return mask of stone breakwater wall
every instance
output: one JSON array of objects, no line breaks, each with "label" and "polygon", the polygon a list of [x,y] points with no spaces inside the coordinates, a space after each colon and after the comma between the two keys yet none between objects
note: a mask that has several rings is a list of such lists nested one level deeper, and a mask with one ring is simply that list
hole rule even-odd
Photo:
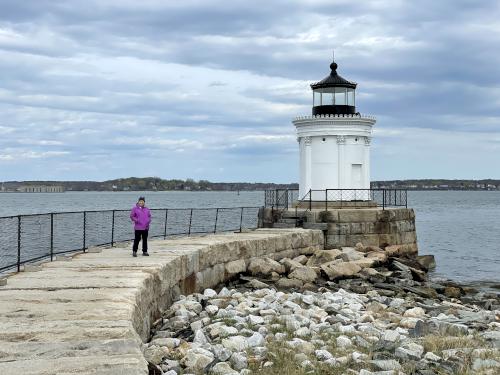
[{"label": "stone breakwater wall", "polygon": [[0,371],[2,375],[16,374],[93,374],[107,375],[148,374],[148,368],[140,345],[149,338],[151,326],[181,293],[186,294],[198,292],[228,280],[244,271],[252,259],[264,256],[277,259],[311,253],[324,247],[322,231],[299,229],[263,229],[246,233],[214,235],[151,241],[149,251],[152,256],[132,258],[129,244],[122,244],[110,249],[67,257],[31,268],[32,272],[22,272],[8,277],[6,285],[0,286]]},{"label": "stone breakwater wall", "polygon": [[[414,210],[410,208],[388,208],[384,209],[378,208],[351,208],[331,209],[327,211],[320,209],[315,209],[304,211],[298,210],[297,215],[304,220],[304,228],[320,229],[324,231],[325,239],[325,249],[332,249],[344,247],[354,247],[358,242],[366,246],[374,246],[384,249],[392,245],[391,252],[401,255],[413,255],[418,253],[417,239]],[[273,216],[273,211],[269,208],[265,208],[262,214],[262,226],[273,226],[274,222],[285,221],[292,221],[291,217],[295,216],[295,210],[283,211],[279,217]]]}]

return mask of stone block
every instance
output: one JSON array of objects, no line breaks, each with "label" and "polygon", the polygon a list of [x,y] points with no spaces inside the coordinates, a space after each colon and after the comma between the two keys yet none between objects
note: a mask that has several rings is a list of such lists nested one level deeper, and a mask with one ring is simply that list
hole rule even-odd
[{"label": "stone block", "polygon": [[329,210],[327,211],[322,211],[317,213],[316,220],[314,221],[318,222],[331,223],[335,223],[339,221],[339,211],[337,210]]},{"label": "stone block", "polygon": [[350,229],[349,234],[364,234],[367,232],[366,229],[366,223],[364,222],[356,222],[354,223],[350,223]]},{"label": "stone block", "polygon": [[354,247],[356,243],[361,242],[363,245],[368,246],[379,246],[379,235],[375,234],[360,234],[356,235],[347,235],[345,240],[346,244],[342,246],[348,246],[352,244]]},{"label": "stone block", "polygon": [[100,253],[102,252],[102,248],[95,247],[91,247],[86,250],[87,253]]},{"label": "stone block", "polygon": [[327,234],[326,239],[325,249],[333,249],[345,246],[348,244],[346,235],[331,235]]},{"label": "stone block", "polygon": [[235,275],[241,273],[245,272],[247,267],[246,262],[243,258],[238,260],[229,262],[225,264],[225,269],[226,275],[230,277]]},{"label": "stone block", "polygon": [[389,234],[379,234],[378,237],[379,239],[378,246],[383,247],[390,245],[400,244],[400,234],[398,233],[393,233]]},{"label": "stone block", "polygon": [[25,264],[24,267],[24,271],[27,272],[35,272],[42,271],[42,267],[41,265],[33,264]]},{"label": "stone block", "polygon": [[318,249],[323,249],[323,246],[317,245],[315,246],[310,246],[299,249],[299,255],[311,255],[315,253],[315,251],[320,250]]},{"label": "stone block", "polygon": [[327,230],[329,225],[328,223],[309,223],[305,222],[303,225],[303,228],[306,229]]},{"label": "stone block", "polygon": [[7,278],[0,278],[0,286],[4,286],[7,285]]},{"label": "stone block", "polygon": [[390,233],[395,231],[393,228],[398,226],[394,223],[391,223],[383,221],[378,221],[374,223],[374,228],[373,233],[381,234]]},{"label": "stone block", "polygon": [[328,223],[328,228],[327,226],[328,234],[337,235],[345,235],[350,234],[350,229],[351,227],[349,223]]},{"label": "stone block", "polygon": [[364,222],[373,222],[377,221],[377,214],[380,210],[372,209],[342,209],[338,210],[339,222],[347,223]]},{"label": "stone block", "polygon": [[57,255],[55,259],[57,261],[71,261],[72,259],[72,257],[67,255]]},{"label": "stone block", "polygon": [[412,231],[413,232],[403,232],[400,234],[401,238],[401,244],[411,244],[417,242],[416,233]]},{"label": "stone block", "polygon": [[311,233],[311,246],[317,245],[322,246],[324,245],[324,241],[325,241],[323,232],[319,230],[312,230]]}]

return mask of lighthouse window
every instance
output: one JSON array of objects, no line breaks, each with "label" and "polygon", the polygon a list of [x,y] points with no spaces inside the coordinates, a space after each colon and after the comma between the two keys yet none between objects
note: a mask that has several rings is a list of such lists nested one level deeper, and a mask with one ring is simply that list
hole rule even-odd
[{"label": "lighthouse window", "polygon": [[352,89],[347,89],[347,105],[351,106],[355,106],[355,91]]},{"label": "lighthouse window", "polygon": [[313,106],[320,106],[321,104],[321,93],[316,91],[314,91],[313,94]]},{"label": "lighthouse window", "polygon": [[346,88],[336,88],[335,91],[335,105],[346,105]]}]

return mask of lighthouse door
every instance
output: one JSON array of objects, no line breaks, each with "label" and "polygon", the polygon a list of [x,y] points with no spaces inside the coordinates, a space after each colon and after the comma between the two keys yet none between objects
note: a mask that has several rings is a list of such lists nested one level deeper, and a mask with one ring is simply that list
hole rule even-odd
[{"label": "lighthouse door", "polygon": [[363,188],[362,183],[362,164],[352,164],[351,177],[351,188],[354,189],[361,189]]}]

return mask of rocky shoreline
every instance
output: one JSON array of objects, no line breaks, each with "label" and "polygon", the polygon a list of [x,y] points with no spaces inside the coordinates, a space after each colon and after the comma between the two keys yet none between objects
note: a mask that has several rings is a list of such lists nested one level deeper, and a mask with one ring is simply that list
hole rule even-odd
[{"label": "rocky shoreline", "polygon": [[358,244],[354,248],[319,250],[312,254],[278,261],[268,258],[254,258],[248,264],[244,273],[240,274],[231,282],[214,290],[206,289],[203,293],[180,297],[154,326],[150,343],[144,344],[143,352],[150,365],[150,374],[212,374],[216,375],[273,374],[352,374],[360,375],[419,374],[423,375],[456,374],[500,374],[500,301],[498,293],[483,291],[446,280],[428,281],[427,273],[434,265],[433,257],[402,253],[401,248],[388,246],[384,249]]}]

